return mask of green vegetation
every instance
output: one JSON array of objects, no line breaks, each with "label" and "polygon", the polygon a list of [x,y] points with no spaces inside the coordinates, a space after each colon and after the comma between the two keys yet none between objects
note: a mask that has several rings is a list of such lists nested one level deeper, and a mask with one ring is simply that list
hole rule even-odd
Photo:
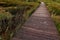
[{"label": "green vegetation", "polygon": [[34,10],[38,7],[39,3],[38,0],[0,0],[0,40],[10,40],[11,38],[18,29],[18,28],[22,28],[21,27],[26,20],[27,20]]},{"label": "green vegetation", "polygon": [[57,27],[57,29],[59,33],[60,36],[60,16],[54,16],[52,17]]}]

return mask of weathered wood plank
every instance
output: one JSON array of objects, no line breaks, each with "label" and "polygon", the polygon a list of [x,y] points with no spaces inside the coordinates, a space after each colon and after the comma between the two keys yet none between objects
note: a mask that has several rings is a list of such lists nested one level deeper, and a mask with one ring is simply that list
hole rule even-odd
[{"label": "weathered wood plank", "polygon": [[[18,31],[13,39],[15,40],[59,40],[59,38],[57,30],[55,25],[51,18],[46,6],[44,6],[46,5],[42,2],[40,6],[32,15],[22,27],[23,28]],[[15,38],[16,39],[14,39],[14,38]],[[17,39],[17,38],[18,38],[19,39]]]}]

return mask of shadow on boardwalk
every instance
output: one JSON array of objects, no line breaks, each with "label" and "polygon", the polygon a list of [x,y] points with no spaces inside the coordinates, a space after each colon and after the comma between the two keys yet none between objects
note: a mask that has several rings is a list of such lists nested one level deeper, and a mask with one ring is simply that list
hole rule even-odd
[{"label": "shadow on boardwalk", "polygon": [[43,2],[40,4],[40,6],[32,15],[22,27],[16,34],[13,38],[12,40],[59,40],[58,33],[56,27],[53,22],[47,9],[47,8]]}]

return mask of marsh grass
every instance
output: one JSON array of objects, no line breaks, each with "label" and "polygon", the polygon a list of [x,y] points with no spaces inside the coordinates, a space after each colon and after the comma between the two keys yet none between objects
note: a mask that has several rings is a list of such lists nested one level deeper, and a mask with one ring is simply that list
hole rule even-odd
[{"label": "marsh grass", "polygon": [[[24,1],[12,0],[7,0],[9,1],[5,0],[0,0],[0,2],[4,2],[2,6],[1,4],[0,6],[4,8],[5,9],[1,9],[5,11],[2,12],[1,10],[0,15],[0,40],[10,40],[14,34],[16,31],[17,33],[17,31],[23,24],[30,16],[34,10],[38,7],[39,3],[37,2],[28,2]],[[11,4],[12,4],[12,5],[11,6]]]}]

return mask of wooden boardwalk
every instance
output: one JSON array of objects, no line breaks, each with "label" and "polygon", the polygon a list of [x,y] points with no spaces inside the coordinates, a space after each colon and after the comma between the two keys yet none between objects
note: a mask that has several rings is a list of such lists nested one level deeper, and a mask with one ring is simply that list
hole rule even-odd
[{"label": "wooden boardwalk", "polygon": [[59,40],[58,33],[55,25],[54,24],[54,23],[51,18],[46,6],[44,6],[46,5],[42,2],[39,7],[38,9],[37,7],[37,9],[27,21],[22,27],[16,34],[13,38],[12,40]]}]

